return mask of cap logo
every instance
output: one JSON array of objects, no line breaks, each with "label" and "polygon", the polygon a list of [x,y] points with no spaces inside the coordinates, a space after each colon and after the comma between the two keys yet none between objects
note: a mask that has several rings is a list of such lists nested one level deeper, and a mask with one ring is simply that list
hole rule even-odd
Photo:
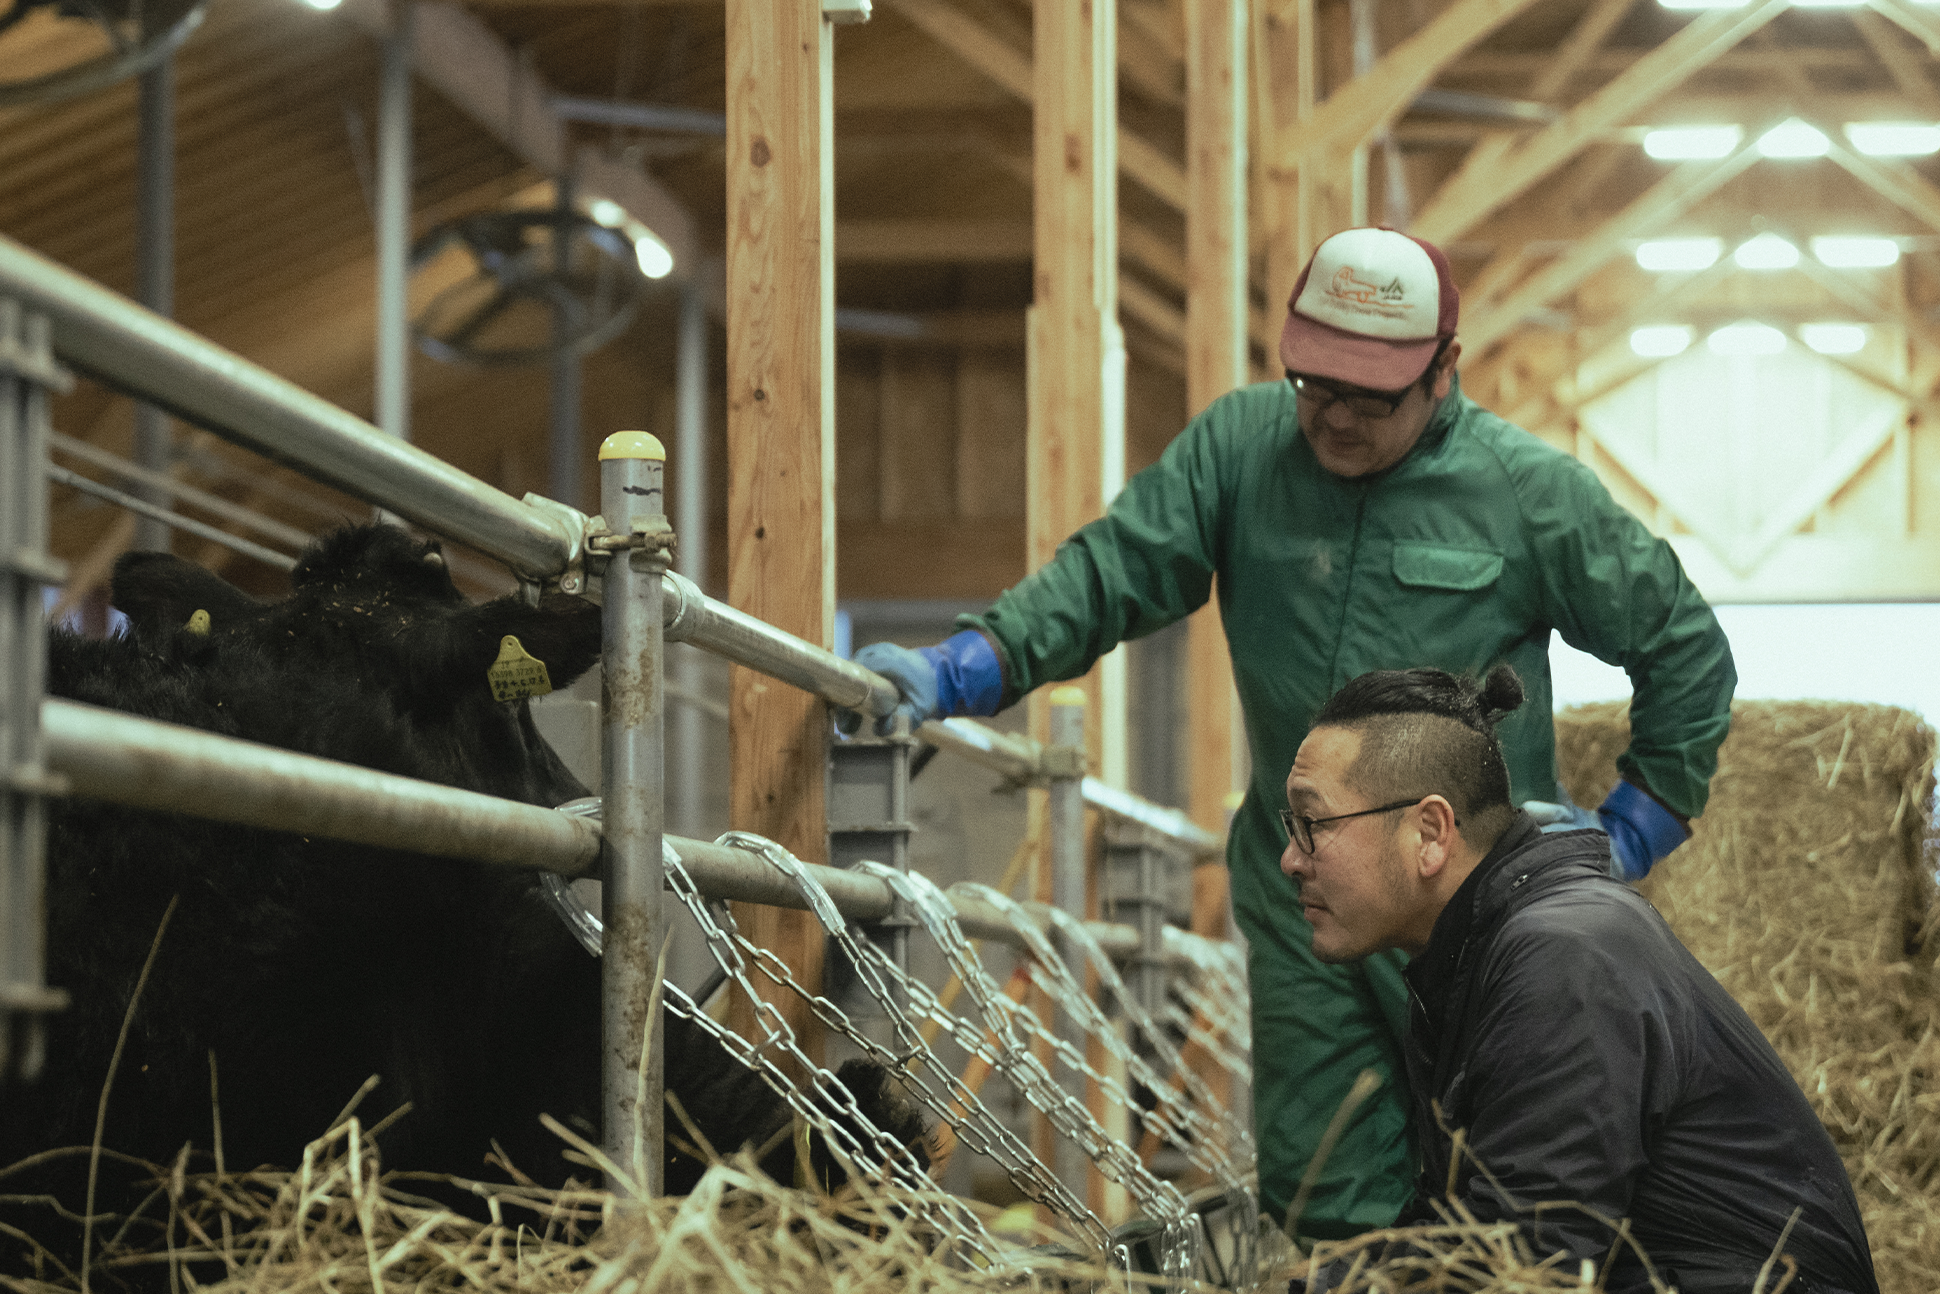
[{"label": "cap logo", "polygon": [[1406,300],[1406,292],[1399,276],[1392,277],[1385,286],[1361,279],[1354,268],[1343,265],[1337,270],[1324,292],[1339,305],[1347,309],[1375,313],[1398,320],[1413,312],[1415,305]]}]

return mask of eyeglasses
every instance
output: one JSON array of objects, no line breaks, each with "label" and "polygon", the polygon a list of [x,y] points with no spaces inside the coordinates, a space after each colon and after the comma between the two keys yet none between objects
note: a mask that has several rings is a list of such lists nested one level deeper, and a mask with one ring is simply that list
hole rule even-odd
[{"label": "eyeglasses", "polygon": [[1323,379],[1297,374],[1289,370],[1287,376],[1299,400],[1308,405],[1314,413],[1322,413],[1336,403],[1343,403],[1349,411],[1363,418],[1382,419],[1393,416],[1412,390],[1412,385],[1398,392],[1379,393],[1360,388],[1343,388]]},{"label": "eyeglasses", "polygon": [[1364,810],[1321,818],[1295,813],[1289,809],[1278,809],[1279,819],[1293,841],[1304,854],[1312,855],[1315,850],[1313,829],[1317,826],[1367,816],[1382,814],[1412,807],[1426,797],[1418,797]]}]

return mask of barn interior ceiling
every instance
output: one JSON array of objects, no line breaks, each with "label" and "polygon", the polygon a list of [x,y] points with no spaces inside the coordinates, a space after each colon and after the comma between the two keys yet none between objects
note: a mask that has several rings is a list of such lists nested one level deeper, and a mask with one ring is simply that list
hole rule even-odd
[{"label": "barn interior ceiling", "polygon": [[[1276,372],[1271,347],[1292,278],[1316,236],[1361,219],[1402,225],[1446,247],[1463,294],[1464,387],[1481,402],[1584,457],[1683,551],[1713,596],[1842,596],[1842,562],[1874,564],[1855,595],[1940,596],[1940,450],[1927,418],[1940,372],[1939,6],[1906,0],[1815,6],[1771,0],[1694,11],[1642,0],[1256,0],[1251,22],[1249,208],[1257,375]],[[835,68],[839,589],[845,597],[987,597],[1024,573],[1025,320],[1032,287],[1031,6],[1023,0],[878,0],[871,21],[839,29]],[[721,0],[417,0],[411,218],[416,236],[468,214],[551,203],[555,173],[570,167],[579,193],[615,199],[667,246],[674,260],[626,331],[582,361],[585,457],[609,430],[640,425],[672,438],[675,321],[682,292],[698,292],[713,311],[713,428],[721,436],[725,12]],[[376,271],[373,220],[379,40],[397,11],[373,0],[321,12],[295,0],[210,0],[204,23],[176,52],[175,316],[189,327],[367,418],[373,413]],[[1118,0],[1120,313],[1130,354],[1127,464],[1148,463],[1185,421],[1185,24],[1190,0]],[[130,79],[74,98],[0,105],[0,233],[127,294],[136,291],[138,85]],[[1847,436],[1835,398],[1796,435],[1811,443],[1794,474],[1721,517],[1691,503],[1665,439],[1696,434],[1665,411],[1736,363],[1820,368],[1891,406]],[[410,371],[413,439],[510,493],[548,492],[548,368],[475,368],[416,357]],[[363,508],[181,426],[175,474],[188,484],[307,529]],[[51,5],[0,7],[0,83],[15,83],[96,55],[99,34]],[[82,589],[99,583],[134,526],[107,504],[63,486],[55,492],[55,545]],[[61,433],[119,455],[133,443],[130,401],[85,380],[55,410]],[[203,541],[178,538],[178,550],[266,588],[277,573]],[[1609,431],[1608,401],[1656,411],[1640,440]],[[411,284],[414,313],[452,276],[432,266]],[[111,480],[78,456],[65,465]]]}]

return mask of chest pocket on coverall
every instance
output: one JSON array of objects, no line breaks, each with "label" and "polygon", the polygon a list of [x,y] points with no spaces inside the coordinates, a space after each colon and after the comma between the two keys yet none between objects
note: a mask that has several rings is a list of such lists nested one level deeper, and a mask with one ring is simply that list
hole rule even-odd
[{"label": "chest pocket on coverall", "polygon": [[1395,542],[1392,555],[1392,577],[1408,594],[1403,603],[1410,636],[1422,644],[1440,644],[1444,654],[1449,645],[1493,637],[1475,617],[1479,605],[1489,600],[1505,566],[1500,552],[1402,541]]}]

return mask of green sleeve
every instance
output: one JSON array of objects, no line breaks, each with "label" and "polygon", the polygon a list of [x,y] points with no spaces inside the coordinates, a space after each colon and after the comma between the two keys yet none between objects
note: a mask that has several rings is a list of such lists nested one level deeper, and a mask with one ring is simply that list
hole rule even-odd
[{"label": "green sleeve", "polygon": [[1632,683],[1630,746],[1617,760],[1620,774],[1687,818],[1703,811],[1719,748],[1728,731],[1736,675],[1728,641],[1714,614],[1684,572],[1672,548],[1614,500],[1586,465],[1565,457],[1540,489],[1522,491],[1543,575],[1543,596],[1548,617],[1566,642],[1626,671]]},{"label": "green sleeve", "polygon": [[960,617],[959,625],[983,630],[997,646],[1005,671],[1004,707],[1046,682],[1078,677],[1122,641],[1149,634],[1191,613],[1208,600],[1221,547],[1220,532],[1232,455],[1243,440],[1252,396],[1240,390],[1217,401],[1183,430],[1154,465],[1135,475],[1100,518],[1084,526],[1060,545],[1049,562],[1001,595],[984,615]]}]

